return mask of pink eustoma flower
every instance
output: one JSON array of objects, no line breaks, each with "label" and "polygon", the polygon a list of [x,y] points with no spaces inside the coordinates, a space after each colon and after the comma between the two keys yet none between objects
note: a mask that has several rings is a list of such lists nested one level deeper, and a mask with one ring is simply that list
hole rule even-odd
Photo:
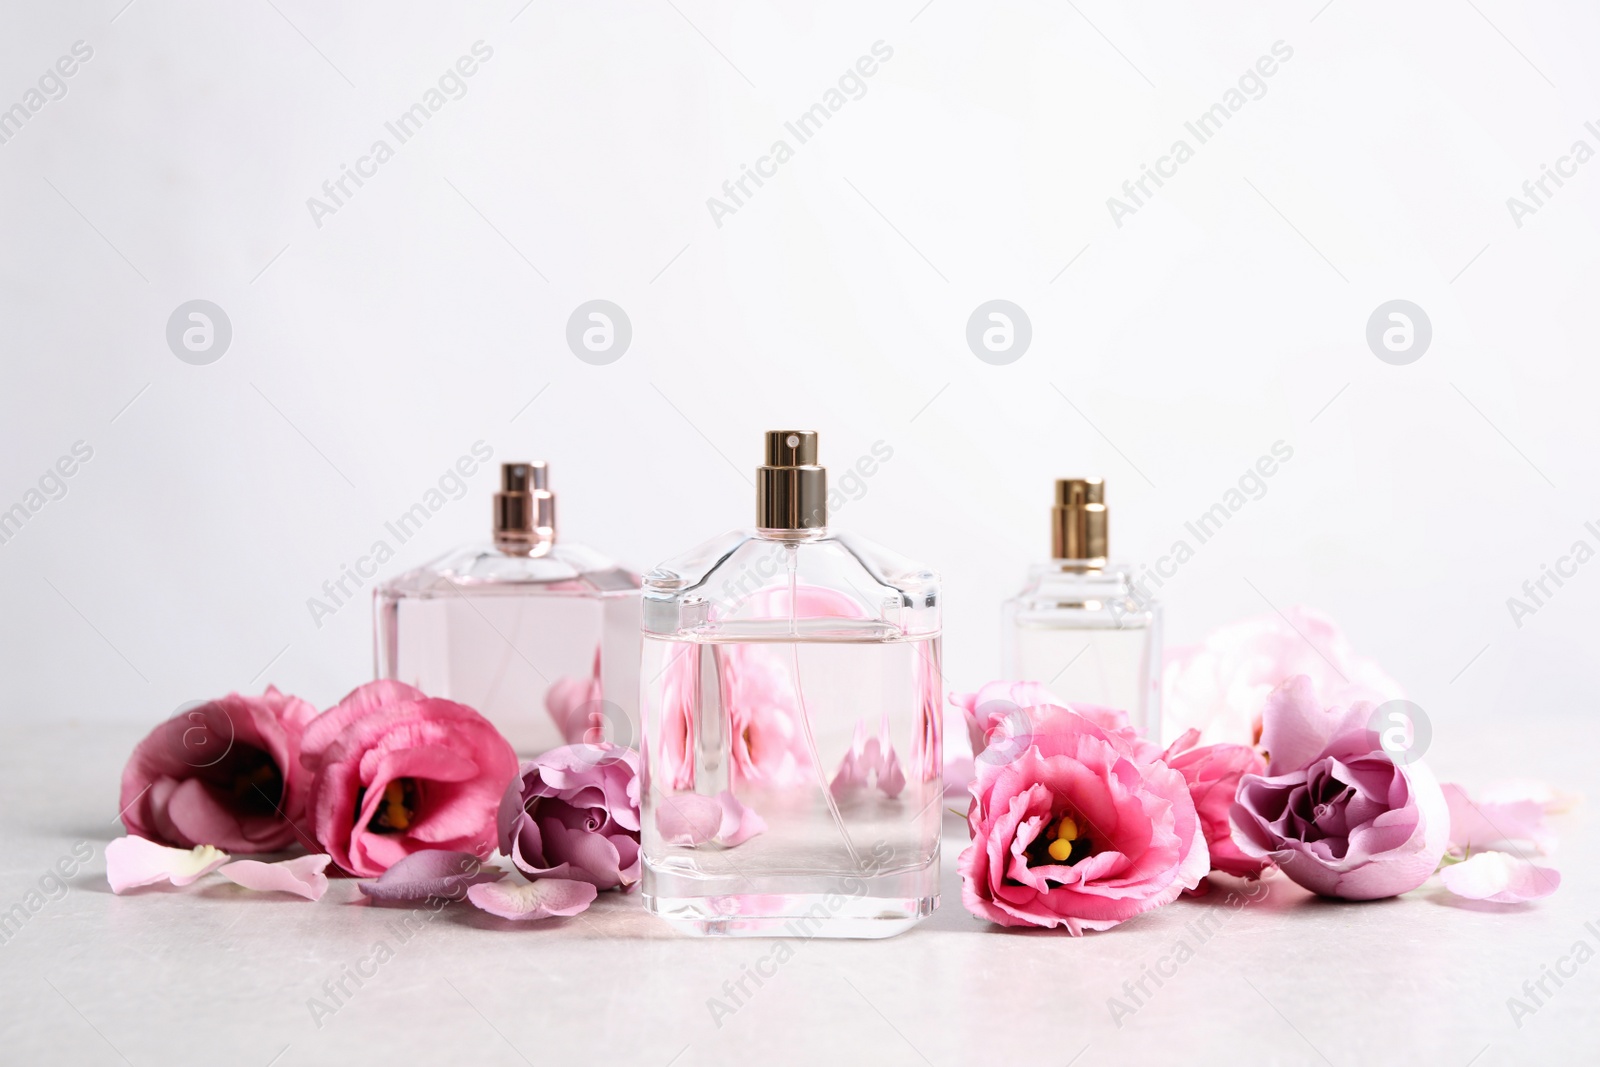
[{"label": "pink eustoma flower", "polygon": [[1262,774],[1266,767],[1265,759],[1254,749],[1244,745],[1224,743],[1195,747],[1200,735],[1198,730],[1189,729],[1165,751],[1163,761],[1183,776],[1205,833],[1213,871],[1256,879],[1270,864],[1267,860],[1246,855],[1233,840],[1230,813],[1241,779],[1248,774]]},{"label": "pink eustoma flower", "polygon": [[517,760],[509,744],[487,720],[469,707],[427,695],[399,682],[381,680],[361,686],[308,726],[302,741],[302,764],[312,776],[306,808],[314,837],[342,870],[363,877],[375,877],[411,853],[429,849],[464,851],[487,857],[495,841],[495,817],[501,797],[516,773]]},{"label": "pink eustoma flower", "polygon": [[1320,895],[1355,900],[1390,897],[1420,886],[1436,870],[1448,842],[1450,820],[1444,794],[1429,770],[1422,763],[1397,764],[1367,724],[1374,706],[1363,701],[1344,709],[1322,705],[1311,678],[1298,675],[1273,692],[1264,706],[1262,744],[1268,753],[1265,773],[1243,775],[1231,814],[1235,841],[1246,856],[1272,861],[1294,882]]},{"label": "pink eustoma flower", "polygon": [[530,881],[544,878],[586,881],[600,890],[631,887],[640,878],[640,797],[639,756],[633,750],[605,744],[562,746],[520,765],[518,775],[503,793],[497,819],[500,847]]},{"label": "pink eustoma flower", "polygon": [[960,856],[963,902],[973,914],[1007,926],[1064,927],[1070,934],[1106,929],[1173,900],[1198,884],[1211,867],[1202,826],[1182,774],[1147,756],[1152,748],[1130,730],[1108,729],[1066,708],[1044,706],[1031,709],[1026,721],[989,736],[990,749],[1011,744],[1013,732],[1020,730],[1026,742],[1010,761],[979,759],[968,820],[973,843]]},{"label": "pink eustoma flower", "polygon": [[304,777],[299,760],[302,732],[317,711],[305,702],[270,687],[259,697],[232,694],[183,711],[158,726],[136,747],[124,769],[121,784],[122,821],[129,834],[183,849],[209,844],[233,853],[275,852],[289,848],[296,840],[295,822],[303,811]]}]

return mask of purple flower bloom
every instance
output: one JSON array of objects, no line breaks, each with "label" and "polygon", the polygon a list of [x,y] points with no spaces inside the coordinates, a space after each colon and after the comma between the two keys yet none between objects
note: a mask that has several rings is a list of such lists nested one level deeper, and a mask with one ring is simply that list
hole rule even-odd
[{"label": "purple flower bloom", "polygon": [[1274,691],[1264,707],[1262,745],[1268,752],[1266,774],[1243,774],[1231,812],[1234,840],[1245,856],[1274,862],[1291,880],[1320,895],[1353,900],[1387,898],[1414,889],[1432,876],[1445,850],[1450,830],[1449,810],[1439,783],[1421,762],[1399,766],[1366,724],[1373,706],[1361,701],[1347,709],[1323,707],[1308,676],[1296,676]]},{"label": "purple flower bloom", "polygon": [[600,890],[632,887],[640,878],[639,754],[630,749],[603,743],[562,746],[523,763],[501,802],[498,820],[500,847],[529,880],[556,879],[583,881]]}]

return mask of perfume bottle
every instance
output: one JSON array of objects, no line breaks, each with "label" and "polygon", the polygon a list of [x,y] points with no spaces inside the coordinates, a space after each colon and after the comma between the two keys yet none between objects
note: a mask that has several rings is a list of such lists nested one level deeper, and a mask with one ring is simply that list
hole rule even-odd
[{"label": "perfume bottle", "polygon": [[375,653],[377,677],[403,681],[428,693],[471,706],[492,721],[519,753],[534,754],[571,741],[607,740],[632,747],[636,738],[639,650],[639,578],[594,550],[557,539],[554,495],[549,491],[547,465],[536,462],[502,464],[500,491],[493,496],[493,542],[463,547],[381,585],[375,592]]},{"label": "perfume bottle", "polygon": [[809,430],[767,433],[764,465],[758,468],[756,528],[731,532],[657,567],[643,581],[642,726],[642,891],[646,908],[686,932],[711,935],[886,937],[908,928],[937,907],[942,798],[940,607],[937,575],[874,544],[828,529],[826,469],[817,465],[817,434]]},{"label": "perfume bottle", "polygon": [[1038,682],[1067,704],[1080,702],[1125,710],[1136,728],[1153,741],[1160,741],[1161,619],[1159,605],[1133,583],[1130,569],[1108,563],[1108,515],[1104,498],[1104,481],[1096,479],[1057,480],[1052,533],[1052,559],[1031,568],[1026,587],[1005,605],[1003,631],[1004,678]]}]

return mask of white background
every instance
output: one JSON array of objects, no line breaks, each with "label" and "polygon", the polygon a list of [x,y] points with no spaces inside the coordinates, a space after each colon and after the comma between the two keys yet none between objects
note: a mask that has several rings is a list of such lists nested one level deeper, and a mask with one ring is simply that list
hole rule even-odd
[{"label": "white background", "polygon": [[[139,735],[185,702],[274,683],[324,707],[371,674],[369,586],[319,628],[306,606],[481,439],[499,459],[549,459],[565,532],[641,569],[750,519],[762,430],[812,426],[836,474],[883,440],[894,454],[838,520],[944,573],[949,682],[969,689],[997,673],[999,605],[1046,549],[1052,478],[1106,476],[1117,555],[1154,560],[1279,440],[1294,456],[1163,589],[1173,644],[1229,621],[1303,603],[1324,610],[1429,713],[1436,773],[1474,786],[1520,774],[1592,794],[1599,561],[1587,564],[1519,629],[1505,603],[1600,520],[1593,317],[1600,162],[1588,163],[1518,228],[1505,203],[1600,121],[1600,11],[1579,3],[1430,2],[879,4],[450,4],[0,0],[0,112],[81,39],[95,54],[0,152],[0,512],[82,440],[94,457],[0,549],[0,910],[19,900],[80,840],[99,847],[115,830],[117,770]],[[914,931],[884,944],[811,944],[731,1022],[707,1009],[772,943],[678,939],[619,893],[572,922],[518,928],[455,908],[322,1028],[307,1005],[389,929],[345,881],[319,906],[209,886],[112,898],[95,861],[0,950],[1,1046],[30,1062],[325,1063],[377,1058],[526,1062],[967,1064],[1006,1055],[1042,1063],[1201,1062],[1496,1064],[1571,1059],[1592,1022],[1593,966],[1527,1019],[1508,1010],[1600,917],[1593,822],[1584,808],[1560,821],[1562,891],[1523,909],[1459,903],[1435,886],[1370,906],[1321,903],[1281,880],[1129,1022],[1106,1007],[1225,899],[1219,890],[1081,941],[981,924],[960,908],[955,859],[966,828],[947,817],[942,908]],[[720,229],[705,205],[881,39],[894,57]],[[1121,228],[1105,205],[1281,40],[1294,56]],[[494,56],[320,228],[306,205],[481,39]],[[384,567],[384,578],[486,532],[493,473],[485,469]],[[567,318],[591,298],[626,308],[634,341],[615,364],[591,367],[566,347]],[[1368,316],[1394,298],[1425,308],[1434,340],[1416,363],[1388,366],[1366,346]],[[966,346],[967,318],[991,298],[1026,309],[1033,345],[1009,366],[984,364]],[[167,348],[167,319],[194,298],[225,308],[234,339],[216,363],[190,366]]]},{"label": "white background", "polygon": [[[1046,549],[1051,479],[1084,473],[1107,477],[1116,555],[1152,560],[1280,439],[1295,456],[1166,587],[1170,644],[1196,640],[1219,623],[1303,602],[1327,611],[1430,712],[1441,753],[1468,740],[1460,724],[1591,714],[1600,563],[1583,570],[1519,630],[1505,603],[1598,519],[1593,318],[1600,163],[1587,165],[1518,229],[1505,202],[1600,119],[1593,60],[1600,16],[1586,5],[1445,2],[1258,5],[872,4],[401,5],[115,1],[102,4],[6,4],[0,36],[0,108],[13,104],[79,39],[95,54],[0,152],[1,509],[17,502],[80,439],[95,455],[0,551],[5,717],[153,722],[185,702],[271,682],[325,706],[371,674],[369,587],[319,628],[306,605],[481,438],[502,458],[550,461],[565,533],[641,569],[753,517],[751,475],[765,428],[814,427],[836,473],[882,439],[895,453],[838,521],[944,573],[948,680],[967,689],[997,673],[999,604]],[[1148,204],[1116,226],[1106,204],[1279,41],[1294,55]],[[758,157],[880,39],[894,55],[796,156],[718,228],[705,202]],[[480,39],[494,55],[342,208],[316,225],[307,204]],[[383,578],[486,532],[493,472],[485,470],[383,569]],[[616,301],[632,319],[632,347],[608,367],[580,363],[563,339],[571,311],[594,297]],[[1409,367],[1380,363],[1364,342],[1368,315],[1395,297],[1417,302],[1432,319],[1432,347]],[[968,315],[994,297],[1015,301],[1032,318],[1032,347],[1008,367],[981,363],[964,343]],[[206,367],[179,362],[164,340],[168,315],[196,297],[226,309],[232,347]]]}]

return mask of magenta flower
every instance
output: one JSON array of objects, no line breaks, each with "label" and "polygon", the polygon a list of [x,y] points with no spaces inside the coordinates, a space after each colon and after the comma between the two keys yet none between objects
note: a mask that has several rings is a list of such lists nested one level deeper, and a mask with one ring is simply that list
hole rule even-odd
[{"label": "magenta flower", "polygon": [[312,776],[306,808],[314,837],[342,870],[364,877],[376,877],[411,853],[432,849],[463,851],[486,857],[493,848],[496,810],[508,784],[516,774],[517,760],[509,744],[488,721],[469,707],[428,696],[402,683],[384,680],[362,685],[309,725],[302,740],[302,764]]},{"label": "magenta flower", "polygon": [[989,751],[1019,750],[1007,761],[979,759],[968,820],[973,843],[960,856],[963,902],[973,914],[1007,926],[1064,927],[1070,934],[1106,929],[1173,900],[1199,883],[1210,867],[1204,832],[1183,776],[1147,754],[1153,749],[1130,730],[1106,729],[1082,715],[1058,706],[1034,707],[1026,719],[989,735]]},{"label": "magenta flower", "polygon": [[159,725],[136,747],[124,769],[121,786],[122,821],[130,835],[186,849],[206,844],[237,853],[275,852],[289,848],[296,840],[295,822],[303,810],[304,778],[299,761],[302,730],[317,713],[310,704],[270,687],[259,698],[232,694],[182,712]]},{"label": "magenta flower", "polygon": [[1273,861],[1292,881],[1320,895],[1356,900],[1390,897],[1420,886],[1436,870],[1448,842],[1450,821],[1444,793],[1423,764],[1398,765],[1367,725],[1373,706],[1363,701],[1346,708],[1328,708],[1319,701],[1311,678],[1297,675],[1273,692],[1264,706],[1262,743],[1269,756],[1265,774],[1244,774],[1231,813],[1235,841],[1246,856]]},{"label": "magenta flower", "polygon": [[[518,775],[504,792],[497,817],[500,847],[529,880],[558,879],[587,882],[600,890],[632,887],[640,878],[639,756],[634,750],[605,744],[563,746],[521,764]],[[497,892],[489,892],[488,898],[499,899]]]},{"label": "magenta flower", "polygon": [[1255,879],[1270,865],[1266,860],[1246,855],[1233,840],[1230,813],[1243,775],[1264,773],[1267,764],[1259,752],[1245,745],[1225,743],[1194,747],[1200,735],[1198,730],[1189,729],[1166,750],[1162,760],[1183,776],[1201,822],[1209,849],[1212,871]]}]

